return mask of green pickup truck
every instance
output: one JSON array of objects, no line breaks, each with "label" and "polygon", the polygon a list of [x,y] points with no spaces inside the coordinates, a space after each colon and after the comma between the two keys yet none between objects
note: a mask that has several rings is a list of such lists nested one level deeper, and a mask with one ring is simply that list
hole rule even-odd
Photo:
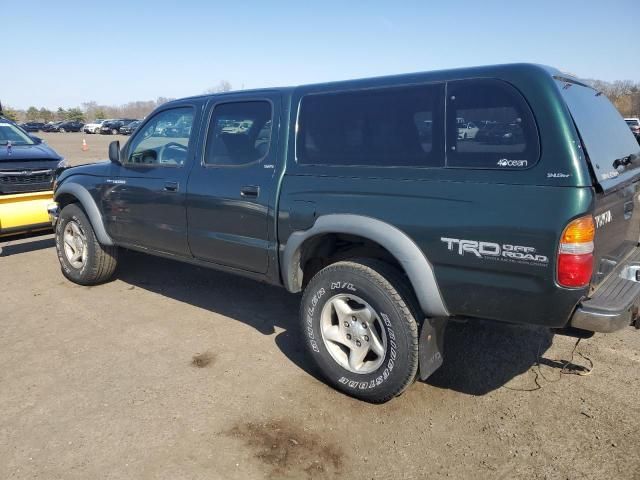
[{"label": "green pickup truck", "polygon": [[640,165],[639,146],[623,119],[605,96],[573,76],[540,65],[514,64],[411,74],[295,87],[233,92],[188,98],[164,104],[145,119],[122,149],[116,141],[110,145],[108,162],[66,169],[57,179],[50,214],[56,230],[57,251],[64,276],[85,286],[107,281],[115,272],[120,247],[136,250],[227,271],[303,293],[299,320],[308,353],[330,385],[352,396],[371,402],[384,402],[402,393],[418,376],[424,380],[443,363],[442,339],[449,319],[481,319],[608,332],[636,323],[640,301]]}]

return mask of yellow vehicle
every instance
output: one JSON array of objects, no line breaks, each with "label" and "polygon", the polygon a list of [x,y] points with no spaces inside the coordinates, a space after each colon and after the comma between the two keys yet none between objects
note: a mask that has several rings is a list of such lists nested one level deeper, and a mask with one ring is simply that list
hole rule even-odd
[{"label": "yellow vehicle", "polygon": [[0,195],[0,237],[4,237],[10,235],[52,229],[47,210],[47,206],[52,202],[52,191],[46,191],[4,195]]},{"label": "yellow vehicle", "polygon": [[16,234],[51,229],[47,209],[52,200],[52,182],[57,170],[64,167],[64,161],[57,153],[38,138],[29,134],[14,123],[1,116],[0,110],[0,237]]}]

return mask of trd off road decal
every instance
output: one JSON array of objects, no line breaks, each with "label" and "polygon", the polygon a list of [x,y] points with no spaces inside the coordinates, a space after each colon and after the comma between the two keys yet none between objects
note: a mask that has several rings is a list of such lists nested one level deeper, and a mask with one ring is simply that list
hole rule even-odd
[{"label": "trd off road decal", "polygon": [[449,251],[456,252],[459,256],[471,255],[484,260],[502,261],[516,263],[541,266],[547,266],[549,262],[548,256],[538,254],[536,248],[532,247],[508,244],[501,244],[490,242],[462,239],[448,238],[442,237],[441,241],[445,243]]}]

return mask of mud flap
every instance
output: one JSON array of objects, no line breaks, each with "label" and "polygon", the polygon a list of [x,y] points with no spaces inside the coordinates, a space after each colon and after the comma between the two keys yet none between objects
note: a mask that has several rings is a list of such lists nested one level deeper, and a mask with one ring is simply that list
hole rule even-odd
[{"label": "mud flap", "polygon": [[444,333],[449,318],[426,318],[423,323],[420,334],[419,345],[419,378],[424,381],[430,376],[442,365],[443,361]]}]

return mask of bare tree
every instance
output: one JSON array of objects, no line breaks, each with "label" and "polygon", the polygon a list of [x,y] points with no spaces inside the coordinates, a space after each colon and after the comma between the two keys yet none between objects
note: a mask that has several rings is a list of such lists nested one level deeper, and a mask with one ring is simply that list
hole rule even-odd
[{"label": "bare tree", "polygon": [[208,94],[217,93],[229,92],[229,91],[233,90],[232,84],[229,81],[225,80],[221,80],[217,85],[206,90],[204,93]]},{"label": "bare tree", "polygon": [[53,120],[54,114],[53,112],[43,107],[39,109],[39,117],[43,122],[47,123]]},{"label": "bare tree", "polygon": [[609,99],[613,103],[623,116],[640,116],[640,82],[634,82],[630,80],[619,80],[612,82],[607,82],[599,80],[586,80],[592,87],[605,94]]},{"label": "bare tree", "polygon": [[26,112],[26,119],[29,121],[35,121],[39,119],[40,117],[40,112],[36,107],[32,106],[30,106]]}]

